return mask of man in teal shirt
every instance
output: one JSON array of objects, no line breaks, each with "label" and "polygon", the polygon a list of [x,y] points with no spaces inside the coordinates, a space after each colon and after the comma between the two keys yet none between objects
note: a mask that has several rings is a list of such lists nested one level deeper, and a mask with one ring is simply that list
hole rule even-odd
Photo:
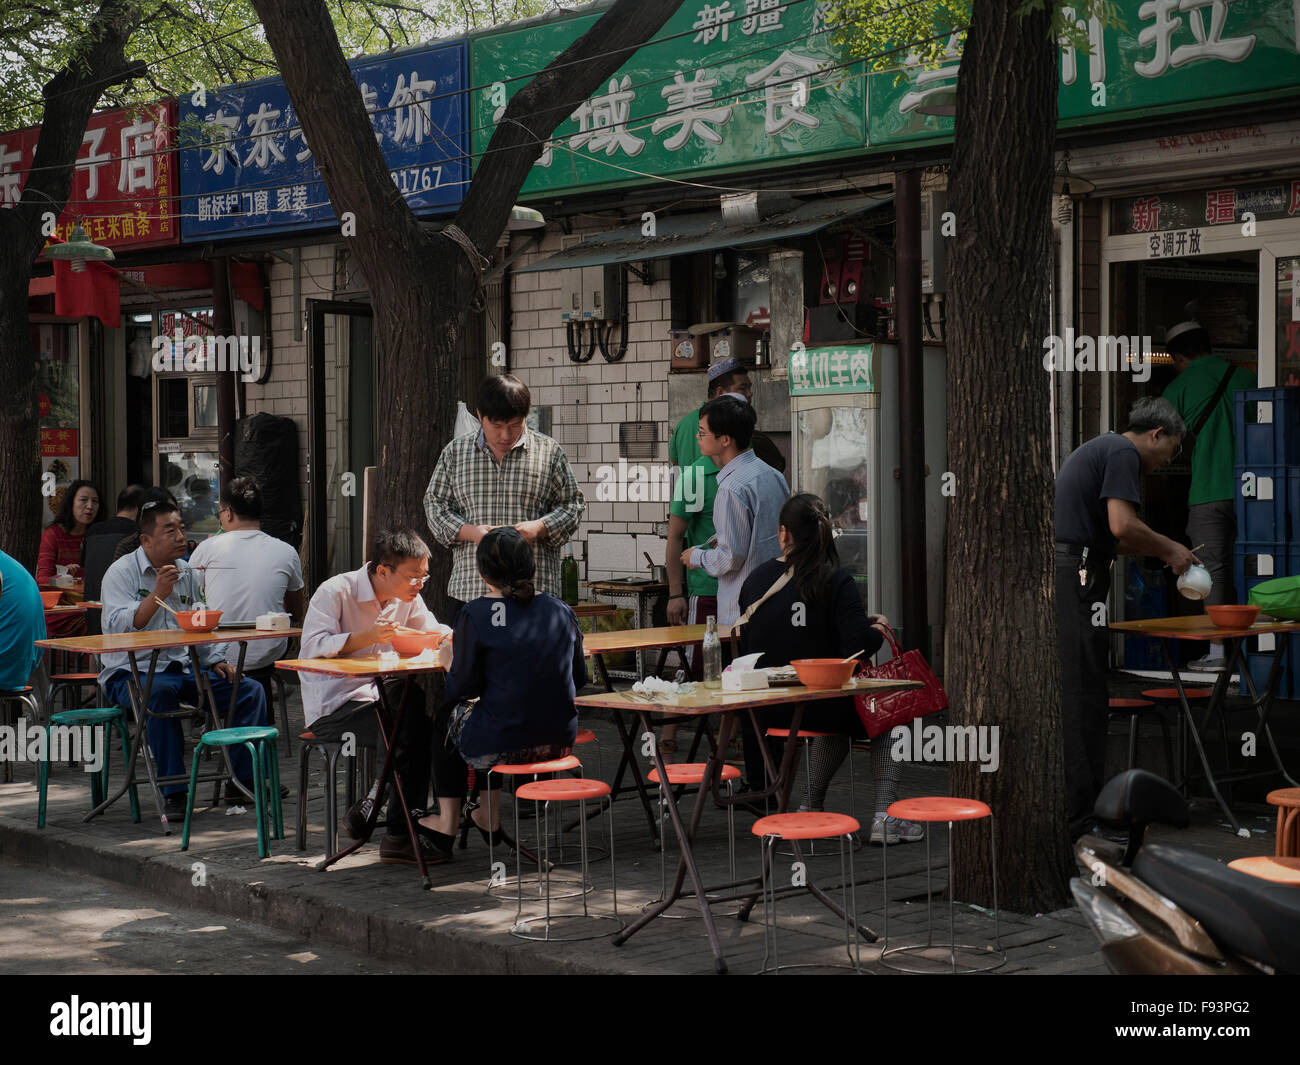
[{"label": "man in teal shirt", "polygon": [[[1197,554],[1209,570],[1213,583],[1206,604],[1236,603],[1232,567],[1233,549],[1237,533],[1234,505],[1235,479],[1234,392],[1257,387],[1256,374],[1211,353],[1210,333],[1196,321],[1185,321],[1167,329],[1165,342],[1179,375],[1164,393],[1194,433],[1187,533]],[[1224,667],[1223,643],[1212,643],[1208,655],[1189,664],[1192,670],[1217,671]]]},{"label": "man in teal shirt", "polygon": [[42,651],[34,646],[35,641],[46,638],[43,604],[36,581],[15,559],[0,550],[0,690],[17,690],[26,686],[31,674],[41,660]]}]

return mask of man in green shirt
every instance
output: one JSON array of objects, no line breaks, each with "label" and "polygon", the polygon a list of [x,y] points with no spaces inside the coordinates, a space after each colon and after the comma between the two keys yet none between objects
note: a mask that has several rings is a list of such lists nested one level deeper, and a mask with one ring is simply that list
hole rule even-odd
[{"label": "man in green shirt", "polygon": [[[1256,374],[1211,353],[1210,333],[1196,321],[1185,321],[1167,329],[1165,342],[1179,375],[1164,393],[1194,433],[1187,532],[1193,546],[1205,544],[1196,552],[1211,574],[1213,586],[1205,602],[1212,605],[1237,602],[1232,573],[1233,549],[1237,533],[1234,505],[1235,479],[1234,392],[1257,387]],[[1208,655],[1189,664],[1192,670],[1216,671],[1225,667],[1222,643],[1212,643]]]},{"label": "man in green shirt", "polygon": [[[707,400],[730,393],[752,404],[752,387],[746,366],[736,358],[726,358],[709,365]],[[669,441],[669,462],[683,471],[701,456],[697,435],[699,424],[699,407],[686,413],[677,424]],[[756,455],[779,472],[784,472],[786,463],[784,457],[769,437],[755,431],[751,445]],[[670,562],[670,580],[673,567]]]}]

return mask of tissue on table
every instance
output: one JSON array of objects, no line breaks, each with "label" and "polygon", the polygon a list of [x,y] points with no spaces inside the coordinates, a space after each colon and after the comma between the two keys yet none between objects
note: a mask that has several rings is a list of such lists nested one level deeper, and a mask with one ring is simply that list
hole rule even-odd
[{"label": "tissue on table", "polygon": [[762,656],[764,652],[756,652],[758,653],[749,654],[735,658],[726,668],[723,672],[734,671],[738,671],[755,670],[757,661]]},{"label": "tissue on table", "polygon": [[653,676],[649,676],[633,685],[631,691],[640,695],[689,695],[694,693],[697,685],[693,682],[680,683],[669,681]]},{"label": "tissue on table", "polygon": [[426,648],[418,654],[406,660],[408,665],[437,665],[439,660],[436,652],[431,648]]}]

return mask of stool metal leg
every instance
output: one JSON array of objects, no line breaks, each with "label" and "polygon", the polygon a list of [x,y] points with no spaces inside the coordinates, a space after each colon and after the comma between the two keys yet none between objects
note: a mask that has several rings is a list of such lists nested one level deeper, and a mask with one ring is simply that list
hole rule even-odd
[{"label": "stool metal leg", "polygon": [[[298,775],[298,805],[296,823],[296,850],[300,852],[306,850],[307,810],[307,792],[309,780],[309,758],[312,745],[304,742],[301,747]],[[328,845],[328,823],[327,826],[327,854],[335,853]]]}]

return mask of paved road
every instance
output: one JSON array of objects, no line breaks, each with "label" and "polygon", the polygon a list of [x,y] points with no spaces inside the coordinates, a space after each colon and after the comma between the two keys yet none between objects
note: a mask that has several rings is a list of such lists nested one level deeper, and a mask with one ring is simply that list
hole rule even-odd
[{"label": "paved road", "polygon": [[96,878],[0,863],[0,974],[52,975],[91,974],[103,975],[176,973],[261,975],[284,974],[412,974],[422,970],[362,957],[325,944],[312,943],[203,911],[180,908]]}]

